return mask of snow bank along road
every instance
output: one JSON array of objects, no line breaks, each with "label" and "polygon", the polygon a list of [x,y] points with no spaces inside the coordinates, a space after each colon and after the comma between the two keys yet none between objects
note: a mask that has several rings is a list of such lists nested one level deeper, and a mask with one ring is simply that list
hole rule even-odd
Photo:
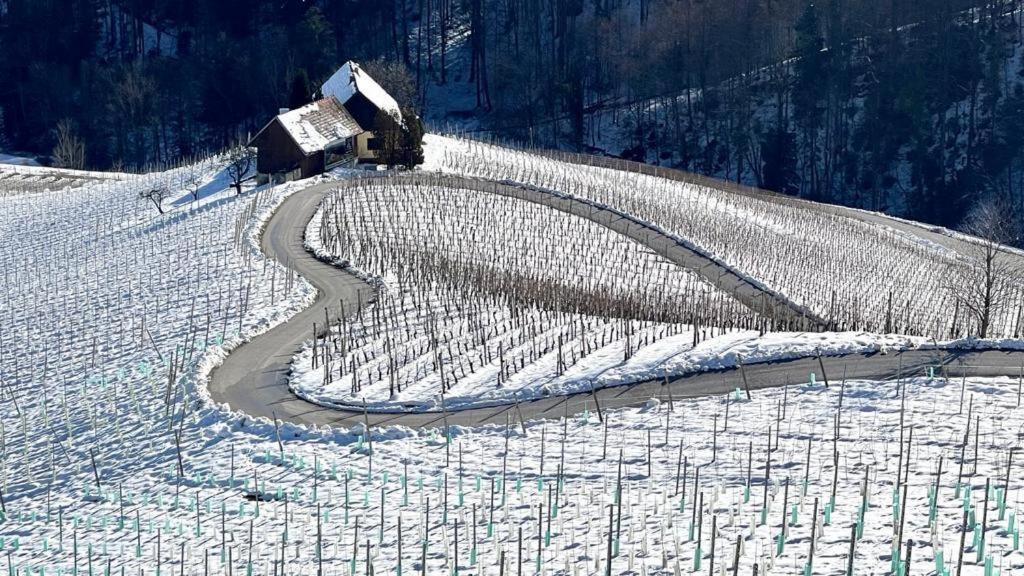
[{"label": "snow bank along road", "polygon": [[[297,424],[343,427],[369,422],[371,426],[382,425],[429,426],[443,423],[468,426],[505,422],[507,418],[559,417],[565,414],[596,410],[594,396],[602,409],[641,404],[651,398],[672,399],[725,393],[748,386],[753,390],[807,381],[813,371],[819,381],[837,382],[840,377],[881,380],[921,374],[930,366],[940,365],[951,376],[1016,376],[1022,371],[1024,353],[1005,351],[911,351],[889,354],[859,354],[839,357],[813,358],[749,365],[745,369],[700,373],[676,378],[666,386],[662,381],[639,382],[633,385],[599,389],[595,393],[543,398],[511,405],[477,408],[456,412],[396,413],[374,413],[326,408],[297,398],[287,387],[290,362],[311,333],[313,323],[323,318],[325,306],[334,318],[343,304],[348,311],[373,300],[374,287],[345,269],[321,261],[304,248],[304,231],[325,194],[345,184],[334,182],[308,186],[285,200],[266,225],[261,242],[264,252],[304,277],[320,292],[314,304],[287,321],[234,350],[211,375],[209,387],[213,399],[252,416],[283,419]],[[583,216],[623,232],[630,223],[582,202],[572,206],[569,199],[546,193],[549,205]],[[495,190],[533,200],[541,191],[477,181],[474,188]],[[634,229],[629,235],[663,253],[665,238],[648,229],[641,234]],[[461,180],[457,185],[464,186],[472,182]]]}]

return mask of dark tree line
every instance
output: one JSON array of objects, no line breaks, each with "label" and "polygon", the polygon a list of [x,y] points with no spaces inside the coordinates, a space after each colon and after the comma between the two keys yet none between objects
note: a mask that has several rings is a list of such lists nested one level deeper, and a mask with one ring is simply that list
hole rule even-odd
[{"label": "dark tree line", "polygon": [[70,135],[85,144],[85,165],[137,167],[227,147],[258,129],[278,108],[298,106],[312,98],[318,85],[345,59],[359,59],[407,107],[438,125],[467,123],[512,140],[544,146],[597,151],[673,166],[807,197],[893,212],[952,226],[980,196],[999,195],[1019,212],[1024,204],[1024,100],[1020,88],[1021,0],[685,0],[0,0],[0,122],[0,146],[46,154]]},{"label": "dark tree line", "polygon": [[[105,168],[119,166],[139,168],[230,146],[261,126],[268,116],[289,104],[289,90],[298,77],[322,79],[335,68],[341,43],[328,12],[299,1],[233,0],[10,0],[0,5],[0,49],[9,56],[0,60],[0,105],[3,144],[9,148],[47,154],[56,141],[56,127],[66,120],[85,144],[88,166]],[[356,56],[369,55],[373,51],[352,51]]]},{"label": "dark tree line", "polygon": [[[922,0],[907,3],[894,0],[735,0],[720,2],[681,0],[557,2],[546,14],[531,14],[529,0],[500,3],[492,22],[505,23],[489,49],[494,107],[489,126],[499,134],[539,145],[585,149],[673,166],[814,199],[891,212],[956,227],[972,205],[989,196],[1001,197],[1018,215],[1024,212],[1024,111],[1021,0],[970,1]],[[511,7],[511,15],[503,18],[500,6]]]}]

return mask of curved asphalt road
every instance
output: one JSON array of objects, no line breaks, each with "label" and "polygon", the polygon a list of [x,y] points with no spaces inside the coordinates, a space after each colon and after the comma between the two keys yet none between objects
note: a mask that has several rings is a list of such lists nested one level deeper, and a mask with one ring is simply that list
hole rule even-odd
[{"label": "curved asphalt road", "polygon": [[305,228],[319,206],[325,194],[339,186],[336,182],[311,186],[291,195],[276,211],[265,227],[260,245],[267,256],[296,271],[317,288],[319,294],[314,304],[285,322],[233,350],[221,365],[210,374],[209,391],[215,401],[228,403],[232,409],[256,416],[275,417],[302,424],[340,424],[335,412],[298,399],[287,387],[287,378],[292,358],[311,337],[314,323],[320,329],[324,324],[325,307],[332,319],[338,317],[342,301],[349,314],[360,305],[372,301],[375,295],[373,287],[344,269],[321,262],[304,248]]},{"label": "curved asphalt road", "polygon": [[[213,399],[252,416],[281,419],[295,424],[345,427],[369,421],[371,426],[398,424],[413,427],[436,426],[444,423],[469,426],[506,423],[506,419],[556,417],[595,408],[594,394],[552,397],[522,403],[443,413],[368,413],[327,408],[297,398],[288,388],[287,378],[292,357],[312,334],[313,322],[322,327],[325,306],[332,319],[339,314],[341,301],[348,312],[373,299],[373,287],[345,270],[320,261],[305,249],[303,239],[305,228],[326,193],[346,184],[330,183],[310,186],[290,196],[277,210],[265,228],[261,243],[264,253],[298,272],[320,291],[315,303],[289,320],[235,349],[210,376],[209,390]],[[726,393],[744,386],[744,374],[752,390],[808,381],[811,371],[823,380],[818,358],[749,365],[742,371],[734,369],[678,377],[666,386],[660,381],[650,381],[595,391],[602,409],[641,404],[654,397],[666,400]],[[881,380],[926,373],[928,366],[939,366],[937,374],[984,376],[1019,375],[1024,365],[1024,353],[999,351],[965,352],[911,351],[893,354],[852,355],[823,359],[826,377],[834,384],[844,373],[849,378]]]}]

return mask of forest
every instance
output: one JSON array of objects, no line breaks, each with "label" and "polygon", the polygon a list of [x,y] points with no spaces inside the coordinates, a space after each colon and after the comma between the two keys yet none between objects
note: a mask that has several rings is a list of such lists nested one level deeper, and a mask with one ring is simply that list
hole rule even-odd
[{"label": "forest", "polygon": [[415,107],[435,130],[451,129],[523,145],[607,154],[679,168],[808,198],[882,211],[954,227],[978,200],[995,195],[1017,214],[1024,214],[1024,102],[1021,0],[619,0],[0,0],[0,149],[35,154],[57,164],[103,169],[141,170],[217,151],[248,138],[280,109],[309,102],[322,80],[348,59],[360,60],[402,104]]}]

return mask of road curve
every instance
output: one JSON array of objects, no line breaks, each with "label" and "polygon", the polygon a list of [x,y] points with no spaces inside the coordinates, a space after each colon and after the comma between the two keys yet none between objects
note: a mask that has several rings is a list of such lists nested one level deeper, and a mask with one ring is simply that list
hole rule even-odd
[{"label": "road curve", "polygon": [[[413,427],[436,426],[445,424],[470,426],[505,423],[507,418],[543,418],[595,409],[595,394],[602,409],[642,404],[652,397],[667,400],[726,393],[744,386],[744,374],[734,369],[679,376],[667,385],[660,381],[649,381],[570,396],[547,397],[519,404],[477,408],[455,412],[375,413],[327,408],[299,399],[288,388],[287,380],[291,359],[311,335],[313,322],[321,323],[326,306],[333,318],[344,301],[347,311],[373,299],[373,287],[346,270],[321,261],[304,248],[304,229],[326,193],[344,184],[328,183],[313,185],[287,198],[269,220],[260,243],[265,253],[305,277],[320,292],[315,303],[286,322],[236,348],[210,376],[209,391],[213,400],[255,417],[277,418],[295,424],[346,427],[369,421],[371,426],[398,425]],[[923,375],[929,366],[939,366],[935,374],[983,376],[1018,376],[1024,364],[1024,352],[992,351],[977,352],[913,351],[889,354],[862,354],[822,358],[826,376],[834,381],[844,373],[849,378],[886,380],[903,375]],[[752,390],[808,381],[811,371],[823,380],[817,357],[747,366],[744,373]]]},{"label": "road curve", "polygon": [[305,227],[319,206],[325,194],[338,187],[337,183],[325,183],[310,186],[289,196],[278,208],[265,226],[261,240],[261,247],[265,255],[296,271],[317,289],[318,297],[312,305],[281,324],[234,349],[220,366],[210,374],[209,391],[215,401],[228,403],[232,409],[256,416],[275,417],[302,424],[335,424],[337,415],[331,411],[298,399],[288,390],[287,379],[292,358],[312,335],[313,325],[323,326],[325,306],[333,319],[337,317],[342,301],[350,313],[360,304],[372,301],[375,294],[374,288],[361,279],[345,270],[319,261],[304,248]]}]

